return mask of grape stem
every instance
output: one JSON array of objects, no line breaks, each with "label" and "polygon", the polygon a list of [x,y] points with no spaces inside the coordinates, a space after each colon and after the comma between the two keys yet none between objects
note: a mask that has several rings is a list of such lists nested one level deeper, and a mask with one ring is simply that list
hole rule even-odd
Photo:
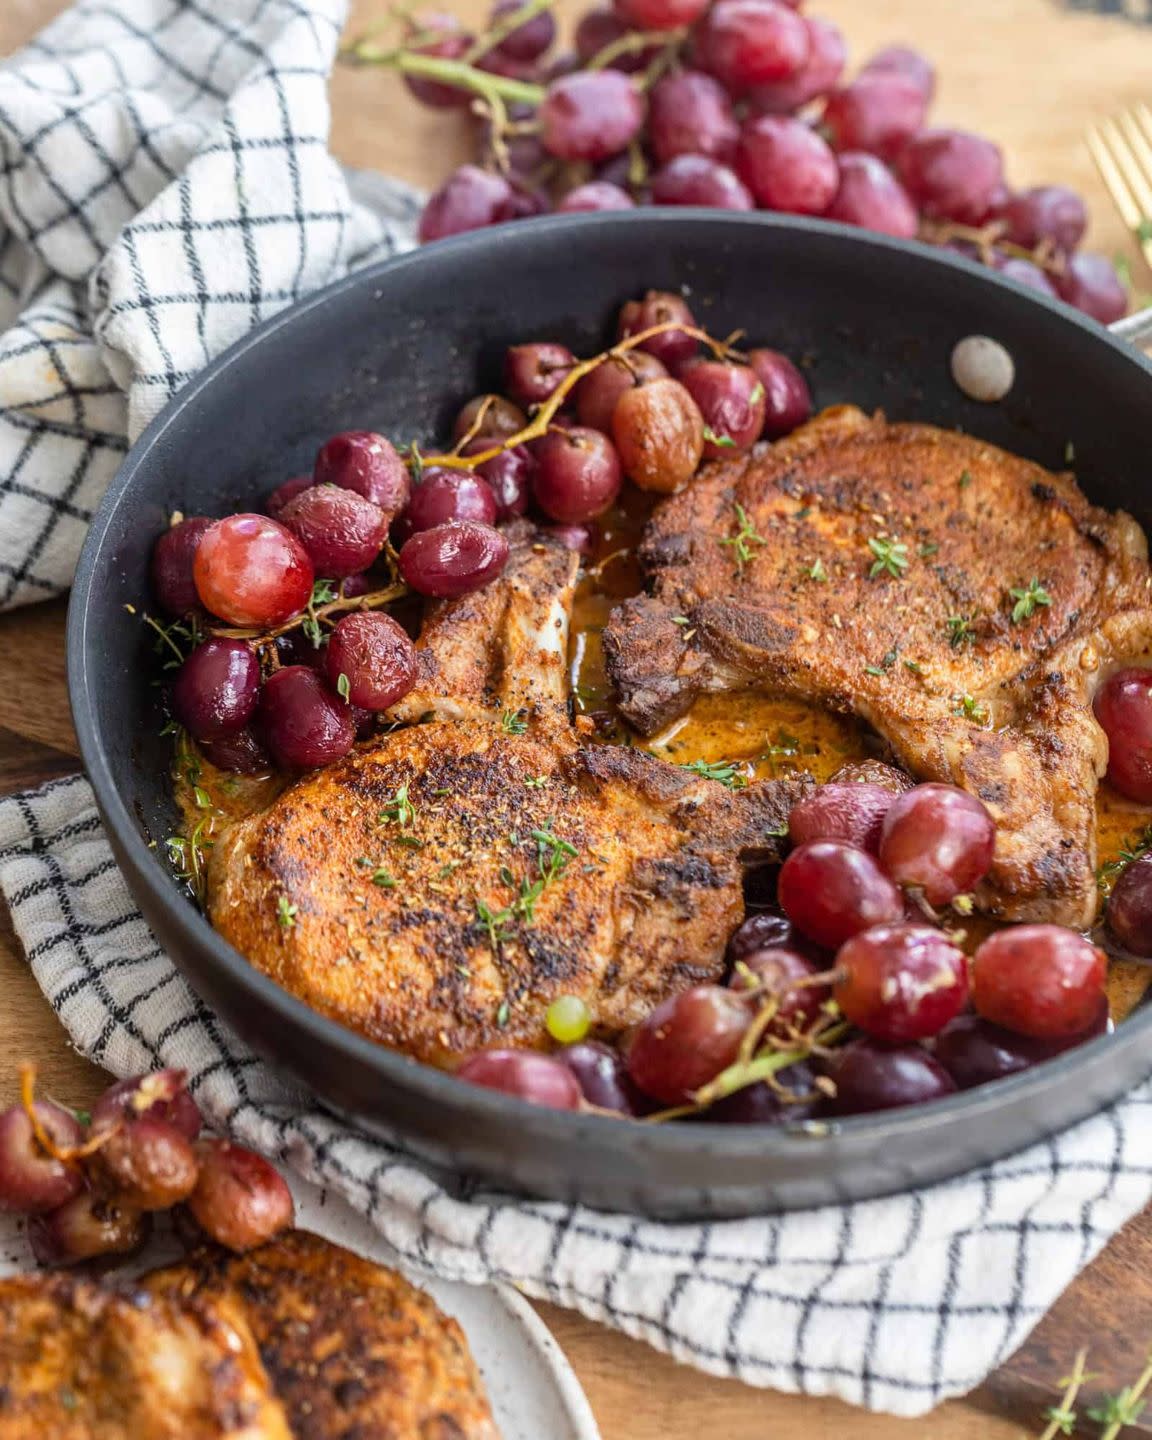
[{"label": "grape stem", "polygon": [[20,1091],[21,1105],[29,1121],[35,1139],[40,1148],[52,1159],[69,1166],[74,1166],[103,1147],[112,1136],[122,1128],[122,1122],[118,1121],[101,1130],[82,1144],[75,1146],[61,1146],[52,1137],[42,1122],[35,1107],[35,1089],[37,1068],[33,1061],[22,1061],[20,1065]]},{"label": "grape stem", "polygon": [[[400,582],[363,595],[348,597],[340,597],[315,609],[313,615],[318,622],[332,615],[348,611],[378,608],[409,594],[407,585]],[[301,626],[309,617],[308,612],[304,611],[283,624],[268,630],[236,628],[213,628],[208,632],[217,637],[252,641],[258,644],[271,641]]]},{"label": "grape stem", "polygon": [[384,51],[365,40],[354,43],[346,53],[348,57],[359,63],[399,69],[402,73],[428,78],[475,94],[488,103],[509,101],[538,106],[544,98],[545,90],[542,86],[483,71],[464,61],[429,55],[404,47]]},{"label": "grape stem", "polygon": [[952,240],[963,240],[977,247],[982,263],[990,265],[997,250],[1013,258],[1023,259],[1054,275],[1062,275],[1065,269],[1065,262],[1049,241],[1045,240],[1033,250],[1004,239],[1004,222],[997,220],[978,228],[954,222],[933,222],[925,219],[920,226],[919,238],[929,243],[942,245]]},{"label": "grape stem", "polygon": [[584,68],[590,71],[599,70],[610,66],[613,61],[623,56],[641,53],[646,49],[657,46],[673,55],[687,37],[687,27],[681,27],[671,31],[640,31],[627,33],[606,45],[589,60]]}]

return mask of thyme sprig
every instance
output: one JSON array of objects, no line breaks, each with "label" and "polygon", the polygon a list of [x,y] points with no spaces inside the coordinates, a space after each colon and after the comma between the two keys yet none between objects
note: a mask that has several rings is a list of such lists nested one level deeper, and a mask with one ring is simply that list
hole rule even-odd
[{"label": "thyme sprig", "polygon": [[715,781],[731,790],[739,790],[747,787],[748,781],[737,761],[708,761],[701,758],[691,762],[680,763],[679,767],[707,779]]},{"label": "thyme sprig", "polygon": [[1115,858],[1100,865],[1097,871],[1097,883],[1102,893],[1107,895],[1118,877],[1130,864],[1152,851],[1152,822],[1143,831],[1129,836]]},{"label": "thyme sprig", "polygon": [[735,528],[732,534],[718,542],[725,547],[732,547],[736,559],[738,571],[742,574],[745,567],[752,559],[755,553],[754,547],[761,547],[766,543],[763,537],[757,532],[754,522],[740,503],[736,502],[734,506]]},{"label": "thyme sprig", "polygon": [[885,573],[896,579],[902,579],[909,567],[908,545],[889,536],[881,535],[868,538],[868,548],[875,558],[869,572],[869,578],[874,579]]},{"label": "thyme sprig", "polygon": [[1014,603],[1011,612],[1012,623],[1018,625],[1033,615],[1038,607],[1049,607],[1052,603],[1052,597],[1039,583],[1037,577],[1032,577],[1027,586],[1010,588],[1009,594]]}]

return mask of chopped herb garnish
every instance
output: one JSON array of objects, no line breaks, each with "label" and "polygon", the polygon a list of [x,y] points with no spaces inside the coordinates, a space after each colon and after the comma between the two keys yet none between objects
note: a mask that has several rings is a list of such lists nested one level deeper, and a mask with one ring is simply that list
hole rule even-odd
[{"label": "chopped herb garnish", "polygon": [[423,849],[425,842],[414,836],[402,834],[393,838],[393,843],[414,849]]},{"label": "chopped herb garnish", "polygon": [[904,660],[903,663],[905,669],[918,676],[924,675],[924,667],[918,662],[911,660]]},{"label": "chopped herb garnish", "polygon": [[965,489],[972,485],[973,481],[973,477],[966,468],[960,475],[958,483],[960,489]]},{"label": "chopped herb garnish", "polygon": [[951,647],[958,650],[967,645],[973,644],[975,639],[972,624],[968,618],[960,615],[948,616],[946,623]]},{"label": "chopped herb garnish", "polygon": [[873,665],[869,665],[865,667],[865,673],[874,677],[883,677],[885,672],[881,667]]},{"label": "chopped herb garnish", "polygon": [[818,557],[812,565],[806,572],[808,578],[816,582],[826,582],[828,579],[828,574],[822,559]]},{"label": "chopped herb garnish", "polygon": [[388,870],[382,867],[377,867],[373,872],[371,878],[372,883],[382,888],[388,889],[392,889],[396,888],[396,880]]},{"label": "chopped herb garnish", "polygon": [[1012,624],[1019,624],[1033,615],[1038,606],[1047,607],[1051,605],[1053,599],[1039,583],[1036,577],[1032,577],[1027,587],[1011,588],[1009,593],[1014,603],[1011,613]]},{"label": "chopped herb garnish", "polygon": [[349,677],[343,672],[339,674],[336,688],[341,698],[348,702],[350,694],[350,684]]},{"label": "chopped herb garnish", "polygon": [[710,426],[704,424],[703,431],[703,437],[705,441],[713,444],[721,448],[736,448],[736,442],[729,436],[716,433]]},{"label": "chopped herb garnish", "polygon": [[545,775],[526,777],[524,782],[526,787],[534,789],[542,789],[547,787],[549,783],[549,777]]},{"label": "chopped herb garnish", "polygon": [[496,1023],[497,1027],[502,1029],[506,1027],[508,1023],[510,1015],[510,1008],[508,1000],[505,999],[501,1001],[496,1013]]},{"label": "chopped herb garnish", "polygon": [[369,858],[365,856],[361,856],[354,859],[354,864],[361,868],[373,868],[373,861]]},{"label": "chopped herb garnish", "polygon": [[315,581],[307,607],[305,618],[301,623],[301,629],[315,648],[319,648],[322,638],[319,619],[316,613],[316,608],[334,601],[337,597],[333,581],[325,579]]},{"label": "chopped herb garnish", "polygon": [[885,573],[896,579],[902,578],[909,567],[908,550],[907,544],[882,536],[868,538],[868,547],[875,559],[869,573],[870,578],[875,578]]},{"label": "chopped herb garnish", "polygon": [[679,626],[688,626],[691,622],[688,616],[677,615],[677,616],[672,617],[672,623]]},{"label": "chopped herb garnish", "polygon": [[923,559],[927,559],[936,555],[939,551],[939,544],[933,541],[929,541],[921,544],[918,550],[919,557]]},{"label": "chopped herb garnish", "polygon": [[298,909],[296,905],[290,902],[286,896],[282,895],[278,898],[277,907],[277,920],[282,929],[287,930],[295,927]]},{"label": "chopped herb garnish", "polygon": [[501,729],[508,734],[524,734],[527,729],[527,722],[523,710],[504,710],[501,717]]},{"label": "chopped herb garnish", "polygon": [[802,520],[807,518],[811,514],[813,506],[809,505],[805,505],[795,512],[795,518]]},{"label": "chopped herb garnish", "polygon": [[957,707],[953,713],[975,723],[983,725],[989,719],[987,709],[970,694],[956,695]]},{"label": "chopped herb garnish", "polygon": [[741,504],[737,503],[734,506],[737,528],[734,534],[720,541],[720,545],[733,547],[739,572],[742,572],[744,568],[754,556],[754,547],[761,546],[766,543],[756,530],[754,524]]},{"label": "chopped herb garnish", "polygon": [[379,821],[397,823],[403,828],[408,828],[414,824],[417,812],[409,797],[409,787],[407,782],[398,789],[394,798],[385,804],[379,814]]},{"label": "chopped herb garnish", "polygon": [[704,778],[716,781],[729,789],[736,790],[746,788],[748,782],[746,777],[736,762],[698,760],[689,763],[681,764],[679,768],[683,768]]}]

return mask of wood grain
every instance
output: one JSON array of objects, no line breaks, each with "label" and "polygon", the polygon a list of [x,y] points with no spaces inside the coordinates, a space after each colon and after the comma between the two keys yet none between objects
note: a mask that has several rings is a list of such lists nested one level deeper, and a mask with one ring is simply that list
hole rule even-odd
[{"label": "wood grain", "polygon": [[[820,1440],[833,1436],[861,1440],[1016,1440],[1035,1433],[1053,1384],[1082,1344],[1093,1346],[1092,1368],[1103,1372],[1101,1383],[1113,1389],[1135,1376],[1152,1332],[1152,1218],[1146,1215],[1125,1230],[1062,1299],[1018,1354],[966,1402],[947,1404],[925,1419],[904,1422],[851,1410],[835,1401],[785,1396],[703,1376],[573,1313],[539,1307],[574,1364],[608,1440],[693,1440],[702,1433],[721,1440]],[[1054,0],[919,0],[813,0],[813,8],[841,24],[855,56],[894,41],[917,43],[942,64],[937,119],[985,130],[1003,143],[1015,184],[1057,180],[1076,185],[1091,201],[1094,245],[1108,253],[1127,252],[1140,275],[1140,262],[1095,176],[1082,137],[1089,120],[1152,94],[1152,28],[1069,11]],[[63,604],[59,602],[0,618],[0,794],[73,769],[75,745],[64,688]],[[459,117],[416,108],[393,76],[367,70],[341,70],[333,81],[333,144],[340,158],[433,186],[466,154],[466,128]],[[101,1074],[75,1054],[19,955],[6,915],[0,916],[0,1105],[14,1094],[17,1062],[24,1055],[36,1057],[46,1089],[81,1104],[98,1092]],[[0,54],[7,53],[65,6],[65,0],[5,0],[0,7]],[[384,0],[356,0],[351,27],[364,26],[384,13]],[[451,8],[475,21],[487,0],[452,0]],[[576,0],[559,0],[562,14],[578,13]]]}]

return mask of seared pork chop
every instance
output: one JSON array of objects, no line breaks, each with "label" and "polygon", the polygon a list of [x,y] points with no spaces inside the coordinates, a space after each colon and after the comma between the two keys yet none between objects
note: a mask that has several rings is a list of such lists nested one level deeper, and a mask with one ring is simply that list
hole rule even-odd
[{"label": "seared pork chop", "polygon": [[234,1304],[246,1315],[267,1373],[287,1415],[291,1435],[302,1440],[499,1440],[482,1384],[461,1328],[426,1295],[401,1276],[310,1233],[295,1231],[242,1257],[212,1250],[192,1255],[186,1262],[153,1273],[143,1282],[152,1294],[183,1304]]},{"label": "seared pork chop", "polygon": [[487,1045],[546,1046],[546,1006],[561,994],[583,997],[601,1034],[618,1034],[672,992],[720,976],[727,937],[743,917],[742,876],[746,866],[777,859],[788,810],[806,782],[764,784],[738,792],[632,749],[584,744],[566,717],[565,658],[575,557],[558,545],[525,539],[514,548],[506,575],[483,604],[472,597],[433,610],[421,638],[421,694],[411,697],[413,713],[458,717],[412,725],[291,786],[266,811],[236,825],[213,849],[208,882],[211,923],[249,960],[313,1008],[382,1043],[440,1064]]},{"label": "seared pork chop", "polygon": [[1152,654],[1152,588],[1145,537],[1133,519],[1090,506],[1074,481],[974,438],[924,425],[890,424],[847,407],[828,412],[780,443],[711,467],[692,486],[657,507],[640,550],[651,593],[617,608],[603,641],[624,717],[646,736],[683,714],[701,692],[755,687],[804,698],[862,718],[886,740],[898,762],[920,779],[955,783],[978,795],[997,820],[995,867],[976,898],[981,908],[998,918],[1089,925],[1095,913],[1095,794],[1107,760],[1107,742],[1091,711],[1091,695],[1108,665]]}]

